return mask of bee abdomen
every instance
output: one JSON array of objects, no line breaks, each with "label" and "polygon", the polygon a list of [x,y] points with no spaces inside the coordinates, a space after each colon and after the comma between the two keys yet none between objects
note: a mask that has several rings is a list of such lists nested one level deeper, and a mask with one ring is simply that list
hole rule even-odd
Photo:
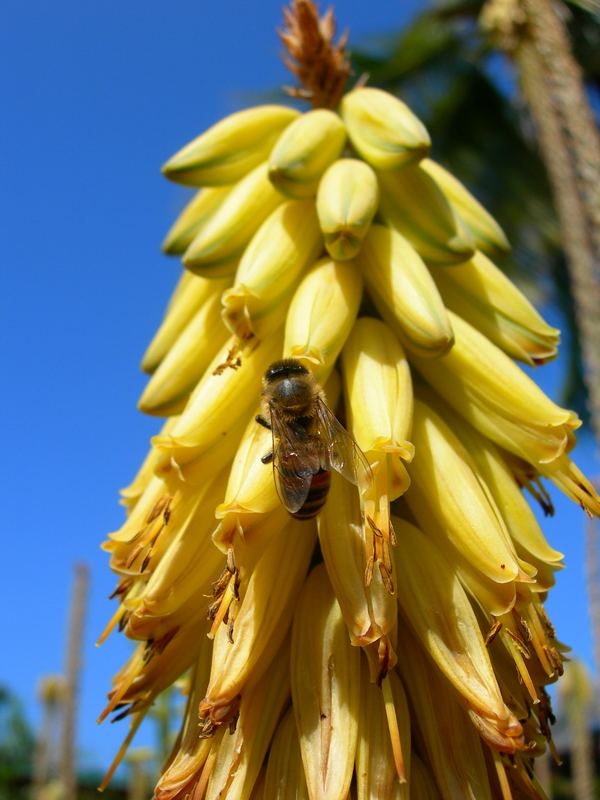
[{"label": "bee abdomen", "polygon": [[325,470],[321,470],[313,476],[308,495],[305,502],[301,508],[296,512],[291,515],[298,519],[309,519],[315,517],[319,512],[325,503],[330,486],[330,472]]}]

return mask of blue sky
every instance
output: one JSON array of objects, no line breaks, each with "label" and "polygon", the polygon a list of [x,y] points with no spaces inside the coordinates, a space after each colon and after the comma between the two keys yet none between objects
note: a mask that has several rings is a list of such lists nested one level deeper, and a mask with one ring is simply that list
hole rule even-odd
[{"label": "blue sky", "polygon": [[[115,584],[98,543],[123,520],[116,492],[132,478],[159,421],[143,417],[134,407],[145,382],[137,366],[158,322],[179,268],[161,255],[158,246],[186,196],[160,176],[159,166],[184,143],[228,112],[253,103],[258,94],[287,80],[273,28],[281,23],[281,0],[264,0],[260,3],[116,0],[97,2],[4,0],[0,14],[0,85],[3,114],[0,135],[1,236],[3,256],[0,324],[3,347],[3,541],[0,581],[4,614],[0,680],[20,694],[32,722],[38,719],[34,688],[41,674],[61,671],[73,564],[80,560],[89,564],[92,575],[79,729],[86,762],[106,766],[125,733],[125,726],[95,725],[110,679],[130,649],[123,637],[111,637],[99,651],[92,646],[113,608],[106,599]],[[583,514],[561,497],[555,497],[558,514],[544,526],[553,545],[567,554],[567,566],[548,605],[560,633],[591,664],[591,645],[584,593]],[[353,41],[397,28],[420,3],[390,4],[381,0],[337,3],[341,25],[350,27]],[[598,472],[589,438],[577,450],[576,461],[590,474]],[[544,386],[556,392],[558,369],[550,367]]]}]

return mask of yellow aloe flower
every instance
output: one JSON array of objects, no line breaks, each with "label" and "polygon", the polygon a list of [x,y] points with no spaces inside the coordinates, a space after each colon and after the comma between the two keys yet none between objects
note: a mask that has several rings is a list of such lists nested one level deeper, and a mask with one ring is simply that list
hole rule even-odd
[{"label": "yellow aloe flower", "polygon": [[369,163],[378,169],[392,170],[422,158],[430,149],[430,138],[423,124],[403,102],[388,93],[372,87],[360,87],[345,95],[340,105],[340,112],[347,128],[349,137],[355,149]]},{"label": "yellow aloe flower", "polygon": [[332,258],[344,261],[352,258],[358,253],[378,207],[379,191],[376,175],[368,165],[357,159],[344,158],[334,162],[323,176],[319,184],[316,205],[318,216],[326,247]]},{"label": "yellow aloe flower", "polygon": [[312,0],[292,0],[281,36],[300,84],[295,95],[314,104],[305,114],[279,104],[246,109],[218,123],[166,163],[167,177],[200,189],[166,236],[164,251],[181,256],[184,269],[141,367],[152,375],[139,404],[144,412],[167,417],[132,483],[121,494],[128,516],[102,546],[117,577],[115,610],[98,643],[117,629],[137,645],[116,675],[101,717],[129,717],[130,728],[102,785],[104,789],[156,697],[182,679],[190,693],[181,730],[156,786],[154,800],[350,800],[544,798],[532,775],[534,760],[552,745],[549,685],[560,678],[565,651],[543,607],[563,555],[547,542],[522,489],[552,510],[542,479],[549,479],[590,513],[600,513],[600,498],[570,458],[580,420],[548,398],[512,359],[540,365],[557,354],[558,334],[486,256],[508,249],[501,228],[454,177],[426,157],[431,143],[423,125],[400,99],[363,83],[343,94],[351,67],[329,12],[320,20]]},{"label": "yellow aloe flower", "polygon": [[[402,612],[420,641],[440,670],[453,684],[468,708],[473,709],[501,732],[512,737],[519,737],[521,731],[519,723],[504,702],[475,615],[455,570],[449,567],[446,560],[425,535],[408,522],[396,520],[401,544],[396,551],[396,567],[398,575],[398,600]],[[429,580],[424,580],[424,572],[429,574]]]},{"label": "yellow aloe flower", "polygon": [[199,230],[184,254],[183,261],[185,267],[199,275],[210,277],[220,277],[234,273],[237,260],[252,237],[264,220],[283,202],[283,198],[272,185],[268,178],[268,164],[262,163],[245,176],[227,195],[216,211]]},{"label": "yellow aloe flower", "polygon": [[200,455],[218,441],[221,448],[227,433],[237,428],[238,419],[247,420],[259,397],[261,380],[265,370],[280,354],[281,345],[271,338],[257,345],[251,344],[231,361],[231,352],[236,353],[238,349],[237,340],[233,337],[217,355],[192,393],[186,407],[169,434],[155,437],[152,443],[163,452],[163,458],[183,464]]},{"label": "yellow aloe flower", "polygon": [[157,368],[198,311],[213,297],[219,297],[229,284],[228,279],[211,280],[195,276],[188,272],[184,272],[178,283],[166,310],[164,318],[145,354],[142,361],[142,369],[148,373],[153,373]]},{"label": "yellow aloe flower", "polygon": [[220,121],[173,156],[163,167],[163,173],[172,180],[194,186],[215,186],[234,183],[265,159],[279,134],[299,114],[290,107],[278,105],[265,105],[235,113]]},{"label": "yellow aloe flower", "polygon": [[170,255],[180,255],[184,253],[191,243],[198,232],[206,223],[223,202],[230,190],[229,186],[201,189],[185,207],[167,234],[162,245],[163,252]]},{"label": "yellow aloe flower", "polygon": [[221,297],[216,292],[203,303],[172,345],[156,369],[144,390],[138,404],[141,411],[161,416],[169,416],[176,415],[185,408],[189,395],[205,372],[215,355],[220,350],[227,340],[229,333],[221,321]]},{"label": "yellow aloe flower", "polygon": [[346,141],[346,131],[343,123],[338,115],[326,109],[315,109],[300,116],[286,128],[277,141],[269,157],[269,178],[273,185],[285,194],[299,199],[315,196],[320,177],[331,164],[342,154]]},{"label": "yellow aloe flower", "polygon": [[[276,531],[265,546],[249,556],[257,559],[251,570],[240,553],[240,547],[236,549],[236,567],[240,572],[239,602],[233,620],[232,642],[224,625],[219,627],[215,643],[211,673],[206,695],[200,707],[201,716],[216,725],[221,722],[248,680],[256,679],[268,666],[274,650],[278,647],[290,625],[298,594],[306,575],[315,541],[316,531],[307,531],[300,521],[287,520],[279,512],[271,522]],[[287,564],[287,568],[282,571],[281,564]]]},{"label": "yellow aloe flower", "polygon": [[275,800],[309,800],[308,790],[306,786],[297,729],[292,710],[289,710],[281,721],[274,736],[270,749],[263,794],[263,798],[269,797]]},{"label": "yellow aloe flower", "polygon": [[286,305],[301,274],[317,257],[323,245],[313,202],[289,201],[275,210],[261,226],[245,250],[236,273],[233,287],[223,294],[223,319],[228,328],[240,339],[247,339],[255,336],[260,339],[273,332],[284,322]]},{"label": "yellow aloe flower", "polygon": [[421,258],[402,235],[393,229],[380,225],[372,225],[365,239],[356,261],[362,271],[367,289],[381,316],[390,326],[405,345],[421,355],[434,357],[446,352],[453,344],[453,333],[447,313],[431,275]]},{"label": "yellow aloe flower", "polygon": [[344,348],[342,358],[345,394],[347,399],[349,428],[369,461],[373,477],[371,484],[363,495],[366,540],[372,543],[366,570],[369,576],[376,561],[388,586],[393,592],[392,567],[389,546],[395,539],[390,520],[389,504],[406,491],[410,482],[404,463],[412,460],[415,449],[409,440],[412,426],[413,401],[410,370],[402,348],[394,335],[384,323],[373,318],[363,317],[356,324]]},{"label": "yellow aloe flower", "polygon": [[478,571],[499,584],[505,584],[522,578],[522,567],[516,555],[503,519],[468,452],[448,425],[427,403],[420,399],[415,402],[415,408],[412,439],[418,456],[409,467],[415,490],[407,493],[407,502],[423,527],[432,531],[438,528],[427,524],[431,516],[437,521],[444,533],[439,542],[445,551],[449,545]]},{"label": "yellow aloe flower", "polygon": [[390,675],[393,687],[389,697],[394,705],[394,716],[399,721],[398,732],[399,736],[397,744],[398,754],[395,754],[390,737],[386,704],[382,691],[370,681],[364,661],[361,670],[361,690],[358,735],[356,758],[357,796],[366,800],[376,800],[381,797],[397,797],[406,800],[409,796],[411,756],[410,746],[411,736],[410,720],[406,695],[396,672]]},{"label": "yellow aloe flower", "polygon": [[[396,662],[394,647],[397,616],[397,604],[395,598],[391,595],[379,569],[372,570],[372,545],[367,549],[363,532],[364,524],[356,489],[340,477],[332,475],[329,500],[319,516],[318,525],[320,546],[327,572],[349,633],[351,644],[364,648],[371,665],[372,680],[383,677]],[[367,580],[367,570],[371,573]]]},{"label": "yellow aloe flower", "polygon": [[291,687],[303,761],[310,798],[344,798],[348,793],[352,777],[358,732],[358,715],[360,691],[360,651],[350,645],[340,609],[324,569],[321,565],[314,569],[306,582],[297,606],[293,628],[291,662]]},{"label": "yellow aloe flower", "polygon": [[207,686],[210,666],[210,647],[204,647],[191,672],[189,693],[184,716],[181,739],[174,747],[166,768],[160,777],[155,790],[155,795],[162,800],[173,800],[193,791],[201,778],[212,743],[210,739],[197,737],[197,708]]},{"label": "yellow aloe flower", "polygon": [[286,321],[283,352],[285,357],[297,358],[308,366],[321,382],[328,376],[355,321],[361,300],[363,284],[360,273],[352,265],[322,259],[309,270],[297,288],[289,307]]},{"label": "yellow aloe flower", "polygon": [[430,775],[439,789],[441,797],[464,798],[471,800],[492,800],[492,791],[488,779],[482,742],[456,697],[443,676],[435,670],[412,633],[405,628],[401,633],[406,649],[398,667],[410,704],[412,735],[418,746],[420,754],[427,759]]},{"label": "yellow aloe flower", "polygon": [[455,211],[469,230],[478,249],[492,256],[501,255],[510,251],[510,244],[500,226],[466,188],[466,187],[441,165],[431,159],[427,158],[420,162],[421,168],[437,183]]},{"label": "yellow aloe flower", "polygon": [[462,317],[511,357],[531,365],[544,363],[556,356],[560,337],[558,330],[548,325],[516,286],[482,253],[476,252],[472,259],[449,269],[437,269],[432,273],[446,306]]},{"label": "yellow aloe flower", "polygon": [[437,184],[423,168],[417,164],[396,172],[378,172],[381,195],[380,212],[387,224],[401,233],[427,263],[446,265],[461,263],[474,255],[475,245],[470,233]]},{"label": "yellow aloe flower", "polygon": [[269,671],[253,685],[252,691],[244,693],[240,702],[235,732],[231,734],[224,733],[219,740],[208,782],[206,793],[206,799],[217,800],[224,797],[248,798],[260,770],[272,736],[289,696],[290,689],[289,658],[289,640],[273,656]]}]

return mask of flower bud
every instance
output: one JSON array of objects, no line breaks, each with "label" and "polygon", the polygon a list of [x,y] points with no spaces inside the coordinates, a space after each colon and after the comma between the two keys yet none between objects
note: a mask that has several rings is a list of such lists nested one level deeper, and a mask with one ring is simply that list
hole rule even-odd
[{"label": "flower bud", "polygon": [[353,258],[359,251],[377,209],[379,200],[379,189],[376,176],[371,167],[357,159],[344,158],[333,163],[325,173],[320,181],[317,196],[317,211],[327,250],[332,258],[342,261]]},{"label": "flower bud", "polygon": [[351,143],[362,158],[376,168],[384,170],[395,170],[420,159],[428,153],[431,144],[429,135],[425,127],[410,109],[401,100],[385,91],[371,87],[359,87],[344,96],[340,105],[340,112],[346,125]]},{"label": "flower bud", "polygon": [[276,105],[263,105],[237,112],[221,120],[174,155],[163,167],[163,175],[176,182],[194,186],[217,186],[236,182],[266,158],[273,144],[284,128],[299,115],[293,108]]},{"label": "flower bud", "polygon": [[337,114],[327,109],[319,108],[303,113],[287,127],[276,142],[269,159],[269,178],[274,186],[285,195],[299,199],[314,197],[320,178],[325,171],[342,153],[346,140],[346,131],[343,123]]}]

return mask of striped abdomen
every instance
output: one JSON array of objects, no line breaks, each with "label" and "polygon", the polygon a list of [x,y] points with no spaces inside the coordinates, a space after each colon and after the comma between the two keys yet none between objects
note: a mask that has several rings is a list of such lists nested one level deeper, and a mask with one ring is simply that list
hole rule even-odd
[{"label": "striped abdomen", "polygon": [[311,485],[306,500],[301,508],[296,512],[291,515],[298,519],[309,519],[315,517],[319,512],[325,503],[330,486],[330,471],[320,470],[312,478]]}]

